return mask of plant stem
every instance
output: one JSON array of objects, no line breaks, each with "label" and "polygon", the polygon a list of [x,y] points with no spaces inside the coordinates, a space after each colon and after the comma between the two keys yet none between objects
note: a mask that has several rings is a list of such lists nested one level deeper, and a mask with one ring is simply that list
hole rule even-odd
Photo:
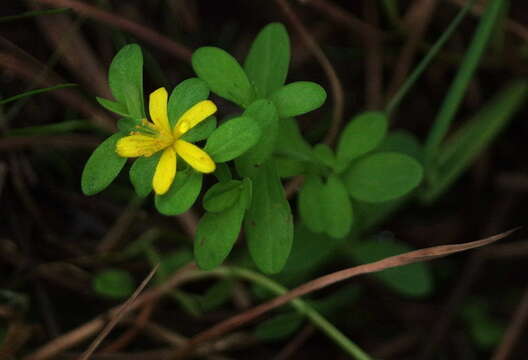
[{"label": "plant stem", "polygon": [[453,34],[470,9],[477,0],[471,0],[463,7],[452,21],[447,28],[422,60],[416,67],[398,91],[392,98],[387,105],[385,109],[389,117],[400,104],[409,91],[439,52],[441,49]]},{"label": "plant stem", "polygon": [[[371,357],[368,355],[331,323],[304,301],[298,298],[291,301],[291,305],[300,313],[308,317],[313,324],[321,330],[347,353],[353,358],[359,360],[371,360]],[[260,274],[250,270],[237,267],[231,266],[229,267],[221,267],[212,271],[214,272],[228,276],[230,275],[248,280],[257,284],[271,291],[277,295],[281,295],[287,293],[288,289],[268,278]]]},{"label": "plant stem", "polygon": [[[487,8],[480,22],[473,38],[470,46],[464,57],[463,61],[449,89],[431,130],[425,145],[426,164],[426,168],[434,173],[436,170],[435,161],[439,146],[447,133],[456,113],[457,112],[464,97],[465,93],[478,66],[481,58],[489,42],[491,35],[496,23],[499,18],[504,4],[504,0],[493,0],[488,3]],[[429,180],[434,179],[433,175]]]}]

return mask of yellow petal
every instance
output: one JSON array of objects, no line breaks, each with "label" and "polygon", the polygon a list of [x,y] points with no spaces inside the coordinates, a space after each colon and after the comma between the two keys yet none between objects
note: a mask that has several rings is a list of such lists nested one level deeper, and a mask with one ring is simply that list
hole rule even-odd
[{"label": "yellow petal", "polygon": [[196,170],[203,173],[208,173],[212,172],[216,169],[216,165],[209,155],[204,151],[193,144],[190,143],[183,140],[179,140],[175,143],[174,147],[178,155],[182,157],[188,164]]},{"label": "yellow petal", "polygon": [[212,101],[208,100],[204,100],[196,104],[188,110],[179,118],[175,127],[174,128],[174,136],[178,137],[184,134],[192,128],[207,118],[212,115],[217,111],[217,107]]},{"label": "yellow petal", "polygon": [[160,151],[163,147],[163,145],[158,139],[147,135],[137,134],[124,137],[119,140],[116,145],[116,151],[119,156],[125,157],[129,157],[150,156],[156,152]]},{"label": "yellow petal", "polygon": [[152,183],[153,188],[156,194],[161,195],[166,193],[169,189],[175,177],[176,173],[177,161],[176,154],[173,148],[170,147],[164,150],[156,167]]},{"label": "yellow petal", "polygon": [[167,92],[165,88],[160,88],[150,94],[149,105],[149,110],[152,121],[160,130],[165,132],[170,133],[170,127],[168,118],[167,107],[168,96]]}]

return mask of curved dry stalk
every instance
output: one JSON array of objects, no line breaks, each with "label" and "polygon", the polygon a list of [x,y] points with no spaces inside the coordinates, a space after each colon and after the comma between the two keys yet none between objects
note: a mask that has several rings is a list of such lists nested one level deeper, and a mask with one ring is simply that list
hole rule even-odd
[{"label": "curved dry stalk", "polygon": [[34,0],[40,3],[55,7],[68,7],[84,16],[89,17],[131,33],[137,37],[171,54],[181,60],[188,62],[192,53],[190,49],[151,29],[132,21],[97,8],[87,4],[72,0]]},{"label": "curved dry stalk", "polygon": [[191,339],[186,347],[180,350],[176,354],[176,358],[182,358],[191,352],[193,348],[199,344],[225,334],[253,320],[267,312],[283,305],[299,297],[362,274],[377,272],[390,268],[402,266],[418,262],[426,261],[484,246],[492,243],[508,236],[519,229],[513,229],[500,234],[476,241],[461,244],[451,245],[442,245],[413,251],[383,259],[372,263],[356,266],[329,274],[310,281],[292,290],[285,294],[228,319],[200,333]]}]

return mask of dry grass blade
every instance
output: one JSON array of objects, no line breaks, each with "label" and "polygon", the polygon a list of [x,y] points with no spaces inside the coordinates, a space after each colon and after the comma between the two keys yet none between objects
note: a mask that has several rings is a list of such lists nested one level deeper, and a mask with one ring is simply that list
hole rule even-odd
[{"label": "dry grass blade", "polygon": [[82,325],[54,339],[39,349],[23,358],[25,360],[44,360],[53,358],[57,355],[85,340],[104,328],[106,321],[109,317],[114,317],[120,310],[124,310],[121,316],[134,310],[147,303],[154,301],[163,295],[168,291],[189,279],[196,276],[194,271],[196,268],[194,264],[188,264],[172,275],[172,277],[162,284],[149,290],[142,294],[132,303],[128,307],[119,306],[111,309],[107,312],[98,316]]},{"label": "dry grass blade", "polygon": [[35,0],[40,3],[55,7],[68,7],[80,14],[97,20],[128,32],[149,43],[163,50],[184,61],[189,61],[191,56],[191,50],[184,46],[157,32],[137,23],[102,10],[85,3],[71,0]]},{"label": "dry grass blade", "polygon": [[107,325],[100,333],[85,352],[81,356],[79,360],[88,360],[93,353],[110,332],[117,324],[122,318],[127,311],[127,310],[137,298],[147,285],[155,274],[159,267],[158,263],[151,271],[147,277],[143,281],[136,290],[124,304],[120,308],[115,315]]},{"label": "dry grass blade", "polygon": [[195,346],[200,343],[210,340],[242,326],[263,314],[301,296],[362,274],[377,272],[387,269],[406,265],[418,262],[426,261],[464,251],[485,246],[508,236],[519,229],[518,228],[480,240],[461,244],[437,246],[418,250],[386,258],[382,260],[367,264],[357,266],[329,274],[310,281],[298,287],[283,295],[224,321],[197,335],[190,340],[188,346],[177,353],[179,357],[186,355]]}]

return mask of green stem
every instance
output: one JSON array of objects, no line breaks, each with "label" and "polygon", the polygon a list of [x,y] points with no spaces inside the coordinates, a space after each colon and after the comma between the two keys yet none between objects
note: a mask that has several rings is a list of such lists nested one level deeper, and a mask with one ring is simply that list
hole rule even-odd
[{"label": "green stem", "polygon": [[[371,357],[367,354],[320,314],[303,300],[299,298],[291,300],[291,305],[300,313],[308,317],[313,324],[321,330],[347,353],[353,358],[359,360],[371,360]],[[279,296],[288,292],[288,289],[284,287],[272,280],[260,274],[250,270],[237,267],[231,266],[229,267],[220,267],[212,271],[218,274],[231,275],[251,281],[271,291]]]},{"label": "green stem", "polygon": [[471,0],[463,7],[447,28],[422,60],[416,67],[398,91],[392,98],[387,105],[385,109],[388,115],[392,114],[394,111],[400,104],[409,91],[439,52],[452,35],[466,15],[469,10],[477,0]]},{"label": "green stem", "polygon": [[431,130],[425,145],[426,167],[430,170],[435,171],[434,161],[440,145],[448,131],[455,115],[458,110],[473,76],[479,64],[481,58],[489,42],[493,30],[504,4],[504,0],[494,0],[489,2],[486,10],[482,17],[468,50],[465,55],[462,63],[449,89]]}]

